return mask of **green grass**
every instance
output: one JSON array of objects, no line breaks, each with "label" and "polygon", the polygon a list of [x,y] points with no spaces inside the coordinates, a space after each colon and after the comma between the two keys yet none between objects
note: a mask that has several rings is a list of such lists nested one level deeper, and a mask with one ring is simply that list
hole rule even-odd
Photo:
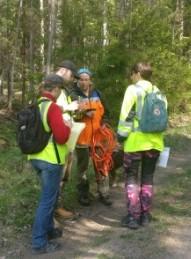
[{"label": "green grass", "polygon": [[189,152],[191,145],[191,124],[188,125],[183,127],[173,128],[168,129],[168,130],[165,135],[165,144],[166,146],[170,146],[174,151],[179,151],[183,150],[186,151],[188,150]]},{"label": "green grass", "polygon": [[165,180],[166,184],[163,186],[161,186],[157,193],[155,200],[155,209],[162,211],[163,214],[169,216],[182,217],[182,216],[186,217],[190,217],[191,215],[190,191],[191,177],[191,169],[188,169],[180,174],[174,173],[174,175],[169,175]]},{"label": "green grass", "polygon": [[39,189],[37,184],[37,180],[32,171],[30,167],[26,167],[26,159],[20,152],[16,144],[15,135],[15,131],[12,126],[12,122],[8,121],[4,121],[4,123],[1,123],[0,130],[1,133],[0,138],[1,139],[3,134],[3,138],[7,143],[5,147],[1,148],[0,157],[1,164],[0,173],[0,213],[0,220],[4,226],[13,226],[16,230],[21,229],[25,226],[30,225],[33,215],[33,208],[36,203],[39,192]]}]

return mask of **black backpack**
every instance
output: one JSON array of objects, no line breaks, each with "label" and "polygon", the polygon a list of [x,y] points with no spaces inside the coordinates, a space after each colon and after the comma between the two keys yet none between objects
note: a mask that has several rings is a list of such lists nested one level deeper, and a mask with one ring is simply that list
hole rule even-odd
[{"label": "black backpack", "polygon": [[42,102],[50,102],[50,100],[46,99],[41,99],[41,100],[34,104],[32,104],[28,106],[19,112],[18,111],[17,118],[17,123],[18,121],[17,130],[17,142],[23,154],[32,154],[37,153],[41,151],[45,148],[48,143],[51,133],[52,132],[49,132],[45,131],[40,112],[39,105]]}]

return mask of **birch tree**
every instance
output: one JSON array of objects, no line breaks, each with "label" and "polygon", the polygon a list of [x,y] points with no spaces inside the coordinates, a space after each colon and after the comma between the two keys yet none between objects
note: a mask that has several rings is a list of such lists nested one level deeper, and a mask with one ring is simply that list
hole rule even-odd
[{"label": "birch tree", "polygon": [[184,33],[184,1],[182,0],[177,0],[176,3],[176,8],[174,17],[173,30],[172,36],[173,42],[177,39],[181,41],[182,41]]},{"label": "birch tree", "polygon": [[45,55],[44,36],[45,38],[44,27],[44,5],[43,0],[39,0],[40,2],[40,25],[41,39],[40,52],[41,58],[41,62],[43,70],[44,70],[45,62],[44,55]]}]

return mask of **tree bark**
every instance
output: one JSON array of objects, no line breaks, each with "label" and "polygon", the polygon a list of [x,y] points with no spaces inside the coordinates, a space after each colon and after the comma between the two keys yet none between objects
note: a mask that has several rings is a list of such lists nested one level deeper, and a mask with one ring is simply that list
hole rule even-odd
[{"label": "tree bark", "polygon": [[23,8],[22,17],[21,15],[21,20],[22,26],[21,24],[22,30],[22,41],[21,52],[21,59],[22,65],[21,63],[22,68],[21,75],[22,85],[21,92],[22,90],[22,95],[21,100],[23,105],[25,103],[26,95],[26,25],[25,27],[26,19],[26,4]]},{"label": "tree bark", "polygon": [[[15,46],[13,48],[13,60],[11,66],[10,75],[8,77],[8,110],[11,111],[12,109],[13,92],[14,90],[14,82],[15,64],[17,51],[18,45],[18,37],[20,26],[20,22],[21,12],[23,4],[23,0],[20,0],[19,3],[18,16],[17,20],[16,33]],[[9,72],[8,73],[9,75]]]},{"label": "tree bark", "polygon": [[34,57],[33,52],[33,40],[34,36],[33,29],[33,0],[31,0],[30,3],[30,28],[29,45],[29,69],[30,73],[29,84],[29,90],[32,95],[34,91],[33,79],[34,73],[34,68],[33,55]]},{"label": "tree bark", "polygon": [[3,87],[4,73],[4,69],[1,74],[0,81],[0,96],[3,96]]},{"label": "tree bark", "polygon": [[53,50],[53,42],[55,34],[56,24],[56,0],[50,0],[50,16],[49,29],[48,46],[47,61],[46,70],[46,74],[49,74],[51,70],[51,62]]},{"label": "tree bark", "polygon": [[105,0],[103,3],[103,47],[107,46],[108,44],[108,29],[107,14],[107,3]]},{"label": "tree bark", "polygon": [[173,43],[176,39],[182,41],[184,34],[184,1],[182,0],[177,0],[176,3],[176,8],[174,18],[173,28],[172,41]]},{"label": "tree bark", "polygon": [[45,61],[44,54],[45,56],[45,51],[44,40],[45,36],[44,29],[44,5],[43,0],[40,0],[40,5],[41,19],[40,24],[41,36],[42,42],[40,47],[41,61],[42,69],[44,72]]}]

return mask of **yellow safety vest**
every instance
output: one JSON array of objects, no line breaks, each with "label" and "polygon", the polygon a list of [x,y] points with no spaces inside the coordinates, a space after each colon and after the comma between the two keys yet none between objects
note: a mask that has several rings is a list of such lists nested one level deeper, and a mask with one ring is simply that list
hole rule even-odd
[{"label": "yellow safety vest", "polygon": [[[127,121],[127,118],[134,104],[137,106],[137,90],[135,85],[131,85],[127,87],[124,97],[122,105],[121,110],[118,126],[118,130],[117,131],[120,136],[126,137],[126,140],[124,142],[124,152],[129,152],[144,151],[154,149],[161,151],[164,149],[163,133],[144,133],[135,129],[138,129],[139,125],[138,121],[136,117],[131,121]],[[137,84],[147,91],[150,91],[152,88],[152,84],[148,81],[144,80],[140,80]],[[144,101],[144,95],[141,96],[142,100],[142,104]]]},{"label": "yellow safety vest", "polygon": [[[57,148],[60,159],[60,163],[58,163],[58,162],[53,141],[53,139],[52,134],[47,145],[43,150],[38,153],[34,154],[28,155],[28,159],[30,160],[35,159],[45,161],[52,164],[64,164],[65,162],[65,158],[68,152],[67,146],[65,144],[61,145],[56,143]],[[42,117],[43,124],[46,131],[49,132],[51,131],[49,125],[48,126],[47,116],[48,110],[52,102],[51,101],[49,102],[41,102],[39,105],[40,110]]]}]

